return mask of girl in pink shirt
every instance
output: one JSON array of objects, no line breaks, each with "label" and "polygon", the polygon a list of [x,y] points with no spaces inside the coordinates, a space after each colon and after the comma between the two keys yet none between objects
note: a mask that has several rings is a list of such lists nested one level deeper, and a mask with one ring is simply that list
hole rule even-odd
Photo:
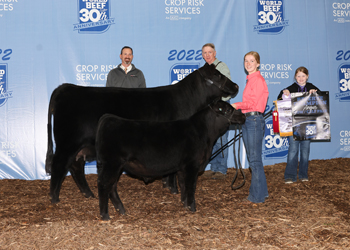
[{"label": "girl in pink shirt", "polygon": [[246,116],[246,121],[242,128],[242,135],[252,176],[251,179],[251,183],[247,200],[251,202],[258,203],[264,202],[268,195],[267,185],[262,158],[262,145],[264,136],[265,124],[265,120],[263,116],[266,106],[269,92],[268,91],[267,85],[259,70],[260,62],[260,57],[258,53],[254,51],[250,51],[244,57],[244,66],[247,73],[247,80],[245,88],[243,92],[242,101],[231,105],[236,109],[241,109]]}]

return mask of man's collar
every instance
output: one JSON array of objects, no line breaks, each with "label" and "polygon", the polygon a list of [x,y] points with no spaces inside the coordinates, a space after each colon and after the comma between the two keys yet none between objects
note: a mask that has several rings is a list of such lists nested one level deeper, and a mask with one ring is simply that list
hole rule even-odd
[{"label": "man's collar", "polygon": [[127,68],[128,71],[131,70],[132,66],[132,64],[131,64],[127,67],[124,67],[121,63],[120,65],[120,69],[121,67],[124,71],[125,68]]}]

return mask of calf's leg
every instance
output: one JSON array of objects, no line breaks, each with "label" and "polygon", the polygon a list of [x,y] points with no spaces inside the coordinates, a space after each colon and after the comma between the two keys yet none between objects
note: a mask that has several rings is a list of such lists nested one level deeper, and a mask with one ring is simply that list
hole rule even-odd
[{"label": "calf's leg", "polygon": [[99,175],[98,180],[98,190],[99,200],[100,216],[102,220],[108,220],[110,219],[108,211],[108,204],[109,194],[112,188],[113,184],[114,183],[106,184],[108,185],[103,184],[103,182],[105,179],[106,178],[102,178],[102,181]]},{"label": "calf's leg", "polygon": [[120,176],[122,169],[110,164],[105,163],[104,165],[98,164],[98,189],[99,199],[100,215],[103,220],[108,220],[110,219],[108,211],[108,201],[110,197],[113,204],[122,214],[126,212],[122,204],[118,195],[116,187],[117,187],[117,182]]},{"label": "calf's leg", "polygon": [[[117,212],[118,210],[120,214],[124,215],[125,213],[125,209],[122,202],[121,201],[117,191],[117,187],[118,179],[113,186],[111,191],[109,195],[110,198]],[[118,178],[119,180],[119,177]]]},{"label": "calf's leg", "polygon": [[192,168],[188,167],[185,173],[185,183],[186,197],[184,205],[184,207],[188,208],[190,211],[195,212],[196,210],[195,199],[195,195],[196,187],[198,176],[198,171],[192,171],[194,170],[193,166]]},{"label": "calf's leg", "polygon": [[100,212],[100,216],[102,220],[108,220],[110,219],[108,211],[108,193],[107,189],[102,187],[99,184],[98,186],[99,202]]}]

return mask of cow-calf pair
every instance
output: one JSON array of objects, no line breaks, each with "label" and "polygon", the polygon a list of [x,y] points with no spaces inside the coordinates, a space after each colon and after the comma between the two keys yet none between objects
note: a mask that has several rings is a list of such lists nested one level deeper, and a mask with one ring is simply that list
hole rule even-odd
[{"label": "cow-calf pair", "polygon": [[117,191],[117,183],[123,171],[146,179],[177,173],[181,194],[181,202],[192,211],[196,211],[195,198],[195,193],[198,175],[207,166],[215,141],[226,132],[231,124],[244,124],[246,115],[236,110],[229,103],[218,101],[211,104],[188,119],[169,122],[157,122],[128,120],[114,115],[106,114],[100,119],[97,131],[96,140],[97,165],[98,173],[98,186],[100,213],[102,220],[109,220],[108,207],[108,199],[110,198],[116,210],[123,214],[125,210]]},{"label": "cow-calf pair", "polygon": [[[59,195],[62,184],[69,170],[80,191],[87,197],[94,197],[86,181],[84,170],[85,162],[96,159],[95,143],[98,121],[105,114],[111,114],[128,119],[150,121],[170,121],[188,118],[214,101],[227,96],[234,97],[238,92],[238,85],[234,83],[215,69],[215,65],[206,65],[193,72],[176,84],[154,88],[138,89],[133,89],[98,87],[83,87],[70,84],[63,84],[55,89],[51,96],[48,113],[48,145],[45,168],[47,173],[51,174],[50,189],[51,203],[59,203]],[[168,178],[167,185],[173,194],[177,191],[176,178]],[[53,151],[53,136],[55,139],[56,149]],[[175,177],[174,173],[167,176]]]}]

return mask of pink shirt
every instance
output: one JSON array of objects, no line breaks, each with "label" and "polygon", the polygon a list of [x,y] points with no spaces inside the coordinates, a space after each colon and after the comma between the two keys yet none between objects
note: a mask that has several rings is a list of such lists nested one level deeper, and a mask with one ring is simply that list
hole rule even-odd
[{"label": "pink shirt", "polygon": [[267,85],[263,77],[261,76],[260,71],[256,71],[246,77],[247,81],[244,89],[242,98],[242,102],[235,103],[237,109],[241,109],[242,113],[246,113],[256,111],[264,113],[266,106],[269,94]]}]

